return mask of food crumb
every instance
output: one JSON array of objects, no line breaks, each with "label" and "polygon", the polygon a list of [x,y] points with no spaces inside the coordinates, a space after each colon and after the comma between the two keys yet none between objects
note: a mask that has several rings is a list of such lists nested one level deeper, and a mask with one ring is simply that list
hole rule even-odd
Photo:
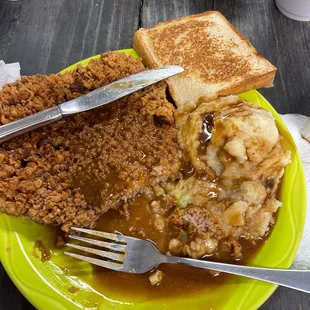
[{"label": "food crumb", "polygon": [[64,239],[60,236],[57,236],[56,245],[57,249],[58,248],[64,247],[65,243]]},{"label": "food crumb", "polygon": [[73,287],[69,287],[68,290],[69,292],[73,294],[78,292],[79,290],[79,288],[72,286]]},{"label": "food crumb", "polygon": [[149,279],[152,286],[159,285],[162,280],[163,276],[163,272],[159,270],[157,270],[157,271],[149,276]]},{"label": "food crumb", "polygon": [[214,277],[216,277],[220,276],[221,273],[217,271],[209,270],[210,274]]},{"label": "food crumb", "polygon": [[38,240],[35,242],[34,249],[34,256],[37,257],[38,257],[35,252],[36,248],[40,253],[41,251],[41,262],[44,262],[49,260],[51,256],[51,251],[45,248],[45,247],[42,242],[43,241]]},{"label": "food crumb", "polygon": [[60,268],[66,276],[67,275],[69,274],[69,269],[67,268],[68,267],[62,266]]}]

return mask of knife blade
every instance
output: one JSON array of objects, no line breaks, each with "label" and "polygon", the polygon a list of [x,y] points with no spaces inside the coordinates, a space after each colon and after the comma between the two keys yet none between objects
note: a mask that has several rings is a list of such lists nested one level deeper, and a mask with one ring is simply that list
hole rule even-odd
[{"label": "knife blade", "polygon": [[85,95],[59,105],[62,115],[70,115],[86,111],[98,107],[116,100],[141,89],[184,71],[183,67],[177,66],[168,66],[160,68],[144,71],[127,77],[97,89]]},{"label": "knife blade", "polygon": [[4,142],[17,136],[43,126],[50,124],[63,118],[99,107],[117,100],[153,84],[170,77],[183,72],[183,68],[179,66],[166,66],[159,68],[145,71],[129,76],[97,89],[85,95],[76,98],[52,108],[47,109],[8,124],[0,126],[0,143]]}]

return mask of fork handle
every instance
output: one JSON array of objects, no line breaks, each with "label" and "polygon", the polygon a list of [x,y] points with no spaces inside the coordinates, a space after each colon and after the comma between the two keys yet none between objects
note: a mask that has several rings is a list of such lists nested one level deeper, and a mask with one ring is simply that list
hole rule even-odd
[{"label": "fork handle", "polygon": [[260,268],[254,267],[220,263],[208,261],[184,258],[172,256],[165,256],[165,260],[164,263],[182,264],[190,266],[222,272],[246,277],[256,279],[275,284],[294,289],[305,292],[310,293],[310,270],[301,270],[279,269]]}]

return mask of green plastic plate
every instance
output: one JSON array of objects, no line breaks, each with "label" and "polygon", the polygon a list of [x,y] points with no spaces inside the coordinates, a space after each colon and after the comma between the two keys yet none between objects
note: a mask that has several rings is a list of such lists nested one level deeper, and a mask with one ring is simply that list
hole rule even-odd
[{"label": "green plastic plate", "polygon": [[[12,280],[25,297],[38,309],[72,309],[86,308],[109,309],[143,309],[147,308],[158,309],[187,309],[251,309],[256,309],[265,302],[275,289],[274,285],[239,277],[233,277],[218,288],[211,291],[207,288],[192,295],[180,298],[150,299],[139,301],[131,300],[128,296],[124,297],[121,291],[116,295],[96,287],[93,281],[92,267],[86,263],[65,257],[61,250],[53,250],[52,260],[42,263],[34,254],[34,242],[39,239],[48,247],[52,247],[55,240],[55,232],[44,226],[25,219],[11,217],[0,213],[0,258],[3,265]],[[289,132],[281,118],[273,108],[259,92],[253,90],[239,95],[243,99],[256,104],[271,112],[275,118],[279,129],[292,153],[291,163],[286,167],[281,189],[281,200],[283,204],[279,212],[276,224],[269,238],[251,264],[255,266],[277,267],[288,268],[292,263],[296,254],[302,235],[306,210],[306,191],[304,174],[300,158],[294,142]],[[121,50],[136,58],[137,56],[133,49]],[[76,293],[70,293],[69,288],[73,286],[80,288]],[[90,58],[78,63],[85,65],[89,62]],[[72,70],[76,64],[64,70],[63,72]]]}]

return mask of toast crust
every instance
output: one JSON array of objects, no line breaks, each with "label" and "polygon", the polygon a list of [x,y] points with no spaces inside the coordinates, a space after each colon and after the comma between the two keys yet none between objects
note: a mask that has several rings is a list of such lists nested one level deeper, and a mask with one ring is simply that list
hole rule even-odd
[{"label": "toast crust", "polygon": [[263,88],[269,88],[273,87],[273,83],[276,72],[276,70],[257,76],[250,77],[243,80],[243,81],[225,89],[218,94],[222,96],[225,95],[238,94],[242,92],[248,91],[252,89]]}]

